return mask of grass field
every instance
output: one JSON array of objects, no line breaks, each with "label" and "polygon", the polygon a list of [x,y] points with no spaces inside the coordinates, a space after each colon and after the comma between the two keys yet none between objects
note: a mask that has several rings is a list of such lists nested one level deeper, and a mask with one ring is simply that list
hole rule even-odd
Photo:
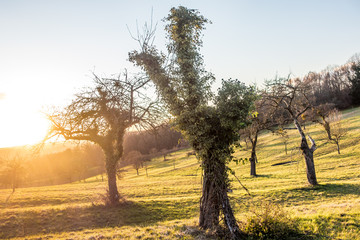
[{"label": "grass field", "polygon": [[[87,179],[86,183],[77,183],[47,187],[17,189],[7,202],[11,190],[0,190],[0,238],[37,239],[207,239],[213,238],[211,233],[202,231],[196,227],[197,223],[201,184],[201,173],[200,164],[194,156],[187,157],[186,153],[191,149],[186,149],[170,155],[167,162],[161,158],[152,160],[148,168],[148,176],[145,175],[145,170],[141,168],[139,177],[131,167],[126,167],[122,179],[118,180],[119,190],[126,201],[117,207],[104,207],[102,199],[106,191],[106,182],[102,182],[100,177]],[[270,204],[283,210],[298,225],[299,231],[313,239],[360,239],[360,108],[344,111],[344,124],[350,130],[341,144],[341,155],[337,154],[335,145],[327,142],[321,128],[315,125],[307,126],[306,130],[316,142],[318,147],[314,156],[315,164],[319,186],[312,187],[307,184],[304,161],[298,150],[299,138],[295,130],[290,130],[289,152],[286,156],[281,138],[270,133],[263,133],[259,139],[258,152],[257,177],[250,177],[249,163],[230,165],[242,183],[250,190],[250,197],[233,176],[231,199],[237,219],[244,225],[249,217],[254,215],[254,209],[265,209]],[[239,157],[249,157],[250,152],[243,148],[234,154]]]}]

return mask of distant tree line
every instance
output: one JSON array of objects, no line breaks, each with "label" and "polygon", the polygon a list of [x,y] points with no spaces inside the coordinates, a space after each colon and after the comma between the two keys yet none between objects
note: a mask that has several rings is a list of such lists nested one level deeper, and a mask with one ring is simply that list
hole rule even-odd
[{"label": "distant tree line", "polygon": [[303,82],[308,83],[308,87],[310,87],[314,100],[314,105],[329,104],[334,104],[335,107],[339,109],[344,109],[352,106],[356,106],[360,104],[360,62],[359,55],[355,54],[346,64],[339,66],[330,66],[324,70],[318,73],[314,72],[308,73],[302,80]]},{"label": "distant tree line", "polygon": [[180,132],[173,129],[170,124],[164,124],[157,128],[148,131],[134,132],[130,132],[126,134],[124,141],[124,153],[126,154],[132,151],[137,151],[144,155],[149,154],[155,152],[160,152],[172,149],[178,147],[178,148],[185,147],[189,146],[186,140],[182,136]]}]

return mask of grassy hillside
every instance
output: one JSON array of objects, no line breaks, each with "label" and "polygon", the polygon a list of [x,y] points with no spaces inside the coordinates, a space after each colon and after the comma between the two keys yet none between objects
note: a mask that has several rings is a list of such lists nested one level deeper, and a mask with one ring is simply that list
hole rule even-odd
[{"label": "grassy hillside", "polygon": [[[203,232],[196,227],[201,189],[201,169],[195,156],[187,157],[188,149],[173,153],[166,162],[161,158],[155,159],[149,164],[147,177],[144,169],[140,169],[140,176],[136,176],[136,171],[130,167],[125,168],[122,179],[118,181],[120,192],[126,201],[118,207],[105,207],[102,200],[106,190],[106,182],[102,182],[100,177],[88,179],[86,183],[77,183],[55,186],[19,189],[11,196],[11,190],[0,190],[0,238],[53,239],[210,239],[211,233]],[[306,131],[314,138],[318,147],[314,157],[319,186],[313,187],[307,185],[305,166],[302,157],[296,147],[300,145],[296,130],[290,130],[289,152],[286,156],[280,137],[267,132],[261,135],[258,146],[258,161],[257,169],[258,177],[250,177],[250,167],[248,163],[238,164],[232,163],[231,167],[244,185],[250,190],[250,197],[233,176],[232,191],[230,195],[237,219],[245,226],[246,220],[260,210],[282,209],[298,225],[299,231],[315,239],[360,239],[360,108],[344,112],[344,123],[350,130],[344,140],[340,143],[342,154],[337,154],[335,145],[327,142],[321,128],[315,125],[307,126]],[[243,148],[237,150],[236,157],[250,157],[250,152]],[[279,163],[285,164],[273,165]]]}]

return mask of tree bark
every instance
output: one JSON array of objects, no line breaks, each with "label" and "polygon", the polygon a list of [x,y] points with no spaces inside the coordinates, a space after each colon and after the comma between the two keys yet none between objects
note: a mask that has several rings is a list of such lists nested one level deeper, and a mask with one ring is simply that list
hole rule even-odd
[{"label": "tree bark", "polygon": [[120,196],[117,188],[116,175],[116,163],[117,161],[112,157],[107,157],[106,162],[106,168],[108,179],[108,187],[109,199],[110,205],[115,205],[119,203]]},{"label": "tree bark", "polygon": [[318,185],[317,181],[313,156],[313,152],[315,151],[316,147],[315,142],[310,138],[312,141],[312,145],[310,149],[305,136],[305,135],[297,119],[294,119],[294,123],[299,132],[299,133],[301,137],[301,144],[300,148],[302,152],[305,159],[307,177],[309,184],[314,185]]},{"label": "tree bark", "polygon": [[251,156],[249,160],[251,165],[250,170],[250,175],[252,176],[256,176],[256,164],[257,160],[256,151],[257,139],[258,135],[257,137],[257,133],[256,131],[254,140],[250,139],[251,143],[252,143],[252,147]]},{"label": "tree bark", "polygon": [[202,196],[200,200],[200,211],[199,224],[201,228],[206,229],[215,229],[219,226],[219,222],[220,210],[222,210],[224,216],[224,220],[225,224],[231,235],[232,239],[241,239],[243,235],[238,226],[231,207],[229,199],[227,193],[227,189],[225,173],[225,163],[218,161],[214,161],[214,159],[206,159],[203,164],[207,164],[204,168],[203,187]]},{"label": "tree bark", "polygon": [[251,167],[250,170],[250,175],[252,176],[256,176],[256,165],[255,158],[254,160],[251,156],[250,161],[251,166],[250,164]]},{"label": "tree bark", "polygon": [[338,141],[334,142],[336,143],[337,147],[338,154],[340,154],[340,149],[339,142]]},{"label": "tree bark", "polygon": [[224,216],[224,220],[227,227],[229,231],[232,238],[233,239],[244,239],[245,237],[244,233],[241,232],[238,226],[231,207],[227,193],[227,191],[224,191],[223,195],[222,204],[222,209]]},{"label": "tree bark", "polygon": [[305,149],[301,151],[303,151],[304,159],[305,157],[306,167],[307,177],[309,184],[313,185],[317,185],[318,184],[317,182],[315,168],[313,158],[313,152],[309,149]]},{"label": "tree bark", "polygon": [[219,224],[219,216],[220,212],[219,205],[220,207],[220,202],[218,198],[216,182],[219,180],[214,178],[214,173],[208,168],[204,168],[202,195],[200,199],[200,209],[199,226],[204,229],[215,229]]}]

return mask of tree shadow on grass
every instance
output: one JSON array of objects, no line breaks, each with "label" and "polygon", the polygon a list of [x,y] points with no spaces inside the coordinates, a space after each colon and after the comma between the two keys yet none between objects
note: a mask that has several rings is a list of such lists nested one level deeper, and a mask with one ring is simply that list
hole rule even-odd
[{"label": "tree shadow on grass", "polygon": [[107,207],[103,205],[94,206],[71,207],[60,209],[55,208],[37,211],[28,211],[12,213],[1,217],[3,221],[0,225],[0,238],[20,237],[38,234],[77,231],[85,229],[89,229],[111,227],[120,227],[126,225],[141,225],[143,226],[155,224],[157,222],[170,220],[191,218],[196,214],[197,202],[190,200],[186,201],[182,200],[181,202],[177,201],[157,201],[129,202],[123,203],[115,207]]},{"label": "tree shadow on grass", "polygon": [[302,202],[313,201],[320,201],[331,198],[336,198],[340,196],[349,195],[355,195],[360,196],[360,185],[350,184],[333,184],[327,183],[329,184],[321,184],[316,186],[312,186],[290,189],[270,193],[267,197],[269,200],[269,198],[273,201],[279,203],[283,203],[287,205],[302,204]]},{"label": "tree shadow on grass", "polygon": [[259,178],[270,178],[274,175],[270,174],[257,174],[256,177]]},{"label": "tree shadow on grass", "polygon": [[317,192],[318,193],[325,193],[329,196],[331,196],[335,197],[341,195],[345,195],[349,194],[356,195],[360,195],[360,185],[352,184],[338,184],[329,183],[325,184],[321,184],[314,186],[305,187],[293,189],[289,191],[300,191],[313,193]]}]

